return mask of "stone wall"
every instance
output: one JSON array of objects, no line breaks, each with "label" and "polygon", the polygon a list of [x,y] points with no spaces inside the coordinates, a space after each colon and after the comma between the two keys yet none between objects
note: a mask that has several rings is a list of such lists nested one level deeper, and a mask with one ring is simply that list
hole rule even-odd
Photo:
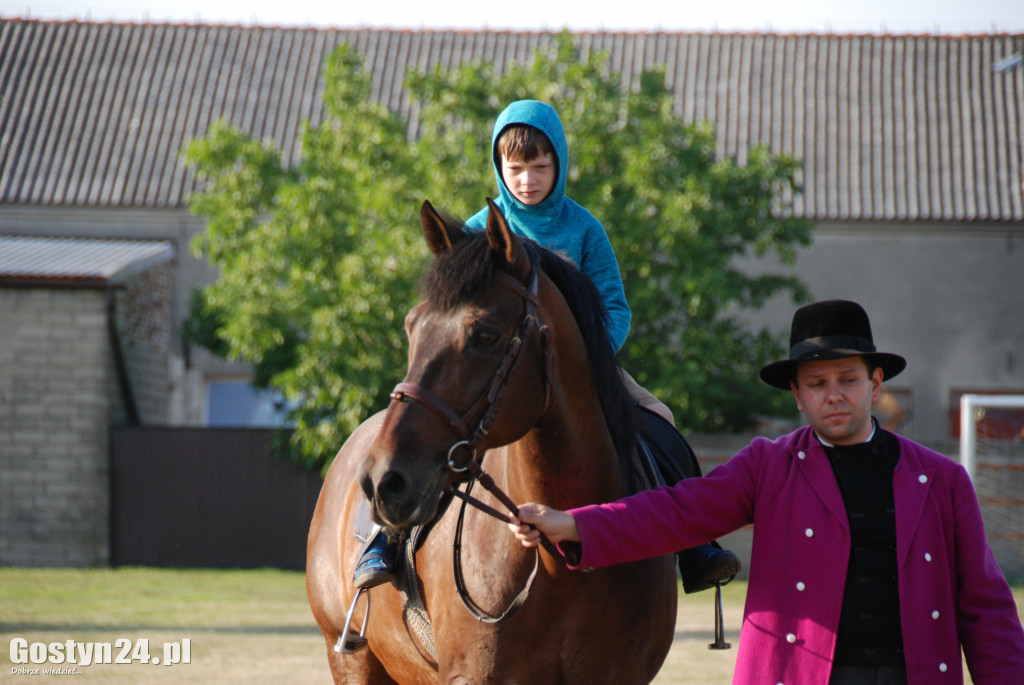
[{"label": "stone wall", "polygon": [[0,504],[0,565],[67,566],[100,566],[109,562],[109,512],[108,435],[111,405],[108,389],[113,370],[108,341],[105,294],[103,290],[0,288]]},{"label": "stone wall", "polygon": [[142,424],[166,424],[170,383],[168,353],[171,337],[171,263],[166,263],[136,275],[111,289],[45,288],[0,288],[0,566],[104,566],[110,562],[110,510],[109,427],[127,422],[126,402],[118,378],[108,320],[111,305],[133,398]]}]

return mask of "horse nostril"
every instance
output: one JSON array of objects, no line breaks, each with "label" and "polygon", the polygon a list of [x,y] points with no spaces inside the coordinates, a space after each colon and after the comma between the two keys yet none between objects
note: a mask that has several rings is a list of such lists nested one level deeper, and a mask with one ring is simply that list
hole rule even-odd
[{"label": "horse nostril", "polygon": [[378,484],[376,489],[378,497],[381,501],[401,501],[404,497],[408,490],[408,481],[402,474],[393,470],[390,470],[383,475]]},{"label": "horse nostril", "polygon": [[368,501],[372,501],[374,492],[372,479],[368,473],[359,479],[359,485],[365,497]]}]

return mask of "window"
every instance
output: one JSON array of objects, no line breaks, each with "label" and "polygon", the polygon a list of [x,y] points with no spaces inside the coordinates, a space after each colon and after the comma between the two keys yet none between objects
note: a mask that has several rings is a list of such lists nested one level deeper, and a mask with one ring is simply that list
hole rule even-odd
[{"label": "window", "polygon": [[205,408],[207,415],[206,425],[213,427],[278,427],[287,425],[287,402],[279,392],[255,389],[246,382],[221,380],[207,383]]}]

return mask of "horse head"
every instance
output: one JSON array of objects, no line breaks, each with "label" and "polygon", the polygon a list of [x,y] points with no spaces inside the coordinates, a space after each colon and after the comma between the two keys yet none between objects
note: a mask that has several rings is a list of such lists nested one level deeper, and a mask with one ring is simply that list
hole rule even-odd
[{"label": "horse head", "polygon": [[446,487],[461,479],[463,470],[488,449],[513,442],[526,434],[542,415],[546,402],[546,327],[538,322],[543,315],[538,309],[538,270],[527,246],[513,234],[499,209],[488,199],[489,213],[486,229],[478,234],[468,233],[425,201],[420,211],[423,234],[436,259],[423,282],[424,300],[410,311],[404,322],[409,344],[407,374],[395,389],[380,430],[369,448],[357,476],[376,520],[395,529],[429,522],[435,515]]}]

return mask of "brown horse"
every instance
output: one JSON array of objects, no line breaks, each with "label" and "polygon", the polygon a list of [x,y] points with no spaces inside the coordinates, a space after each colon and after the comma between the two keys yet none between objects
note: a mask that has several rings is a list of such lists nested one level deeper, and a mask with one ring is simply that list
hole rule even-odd
[{"label": "brown horse", "polygon": [[[335,683],[647,683],[655,677],[672,643],[678,588],[672,556],[585,572],[568,571],[564,559],[548,553],[539,552],[522,548],[500,520],[473,509],[461,513],[445,490],[466,477],[463,468],[473,459],[514,502],[539,501],[561,508],[616,499],[626,492],[621,459],[633,446],[632,402],[623,388],[605,328],[600,298],[592,284],[564,259],[514,235],[493,203],[485,231],[466,232],[425,203],[420,211],[423,232],[436,260],[423,282],[424,298],[405,318],[410,350],[407,373],[387,409],[364,422],[343,445],[327,475],[311,525],[307,555],[307,590],[313,613],[325,637]],[[352,530],[358,502],[365,494],[376,520],[399,531],[438,519],[416,554],[415,565],[433,644],[428,646],[403,613],[403,597],[393,583],[373,588],[365,634],[369,647],[351,654],[335,651],[356,592],[351,581],[359,547]],[[472,604],[491,616],[500,615],[532,580],[526,601],[503,620],[479,620],[466,608]],[[353,629],[364,625],[366,597],[354,604]],[[499,500],[484,492],[480,499],[498,509]],[[462,602],[456,575],[463,581]]]}]

